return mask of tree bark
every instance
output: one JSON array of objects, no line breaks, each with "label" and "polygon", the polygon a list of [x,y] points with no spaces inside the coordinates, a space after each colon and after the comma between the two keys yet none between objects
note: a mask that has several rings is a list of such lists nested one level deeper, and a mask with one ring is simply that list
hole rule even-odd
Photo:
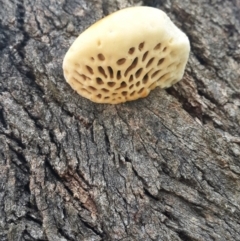
[{"label": "tree bark", "polygon": [[[0,240],[4,240],[95,241],[103,240],[142,241],[154,240],[185,241],[240,240],[240,63],[240,0],[161,0],[116,0],[112,1],[102,0],[0,0]],[[135,5],[146,5],[162,9],[189,37],[191,44],[191,54],[183,80],[167,90],[156,89],[146,98],[118,105],[96,104],[91,102],[75,93],[65,81],[62,72],[62,60],[67,50],[78,34],[97,20],[110,13],[122,8]]]}]

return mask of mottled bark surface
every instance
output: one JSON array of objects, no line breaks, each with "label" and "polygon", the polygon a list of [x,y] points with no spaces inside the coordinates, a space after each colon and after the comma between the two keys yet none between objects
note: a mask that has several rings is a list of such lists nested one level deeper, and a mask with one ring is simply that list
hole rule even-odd
[{"label": "mottled bark surface", "polygon": [[[112,1],[102,0],[0,0],[0,241],[30,240],[69,241],[84,240],[88,241],[109,240],[139,241],[158,240],[171,241],[208,240],[240,240],[240,77],[240,0],[159,0],[153,1],[116,0]],[[103,105],[92,103],[73,92],[63,77],[61,65],[63,57],[68,48],[81,31],[98,19],[118,9],[135,5],[143,5],[154,6],[167,12],[174,22],[189,36],[191,43],[191,55],[183,80],[168,90],[155,89],[147,98],[119,105]]]}]

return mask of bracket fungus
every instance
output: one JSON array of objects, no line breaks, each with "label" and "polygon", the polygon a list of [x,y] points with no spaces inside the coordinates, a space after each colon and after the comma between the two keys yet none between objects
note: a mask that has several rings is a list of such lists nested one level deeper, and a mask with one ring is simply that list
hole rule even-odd
[{"label": "bracket fungus", "polygon": [[190,46],[188,38],[170,19],[163,11],[155,8],[154,7],[132,7],[120,10],[102,19],[94,24],[82,33],[75,41],[69,49],[65,56],[63,63],[64,76],[66,80],[75,91],[82,96],[89,99],[94,102],[115,104],[136,99],[145,97],[156,87],[167,88],[179,81],[183,76],[185,67],[189,56]]}]

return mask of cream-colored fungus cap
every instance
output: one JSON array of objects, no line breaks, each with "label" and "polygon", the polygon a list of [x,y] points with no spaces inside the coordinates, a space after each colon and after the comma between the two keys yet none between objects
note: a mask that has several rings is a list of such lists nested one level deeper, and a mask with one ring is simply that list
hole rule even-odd
[{"label": "cream-colored fungus cap", "polygon": [[181,79],[189,56],[190,46],[188,38],[180,29],[176,27],[167,15],[162,11],[158,9],[149,7],[130,7],[116,12],[95,23],[80,35],[71,46],[66,55],[63,62],[64,77],[75,91],[94,102],[115,104],[140,98],[146,97],[152,89],[158,86],[165,88],[169,87]]}]

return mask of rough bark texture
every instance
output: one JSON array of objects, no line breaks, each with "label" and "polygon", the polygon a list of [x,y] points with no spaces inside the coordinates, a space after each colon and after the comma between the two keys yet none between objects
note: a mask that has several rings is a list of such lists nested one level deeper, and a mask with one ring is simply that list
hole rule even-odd
[{"label": "rough bark texture", "polygon": [[[137,241],[160,240],[181,241],[240,240],[240,63],[240,0],[152,0],[147,1],[121,0],[0,0],[0,241],[30,240],[69,241],[84,240],[88,241],[111,240]],[[181,29],[189,36],[191,43],[191,55],[183,80],[168,90],[155,89],[147,98],[119,105],[108,105],[94,104],[75,93],[64,80],[61,67],[63,56],[78,34],[91,24],[106,15],[121,8],[135,5],[144,5],[153,6],[164,10]]]}]

